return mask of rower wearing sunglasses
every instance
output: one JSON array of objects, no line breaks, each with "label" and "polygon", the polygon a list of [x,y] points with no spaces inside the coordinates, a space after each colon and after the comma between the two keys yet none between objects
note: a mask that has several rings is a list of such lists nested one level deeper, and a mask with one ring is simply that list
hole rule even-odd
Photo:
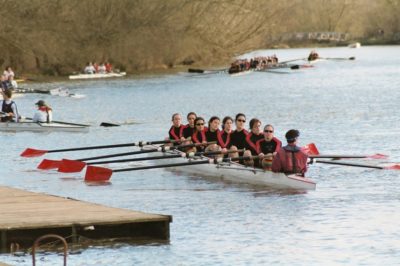
[{"label": "rower wearing sunglasses", "polygon": [[[191,138],[194,144],[195,143],[207,143],[206,133],[208,129],[209,128],[205,127],[205,122],[204,118],[200,117],[197,117],[194,121],[195,129],[193,134]],[[205,147],[206,146],[197,146],[196,148],[198,152],[204,151]]]},{"label": "rower wearing sunglasses", "polygon": [[281,141],[274,136],[274,127],[269,124],[264,127],[264,138],[260,140],[256,143],[257,152],[260,157],[261,163],[262,168],[266,170],[271,170],[271,168],[274,155],[275,156],[282,146]]},{"label": "rower wearing sunglasses", "polygon": [[[236,128],[231,134],[230,139],[230,149],[231,151],[235,151],[243,149],[246,147],[246,136],[248,135],[248,131],[245,128],[246,116],[242,113],[238,113],[235,118],[235,122]],[[230,152],[229,157],[233,158],[241,156],[243,156],[243,152],[239,153],[235,152],[237,153],[231,153]]]}]

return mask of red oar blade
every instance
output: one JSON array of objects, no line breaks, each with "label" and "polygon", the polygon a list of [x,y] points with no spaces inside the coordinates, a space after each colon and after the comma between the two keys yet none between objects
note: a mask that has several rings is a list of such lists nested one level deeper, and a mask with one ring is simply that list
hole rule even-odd
[{"label": "red oar blade", "polygon": [[44,170],[57,169],[60,165],[61,161],[57,160],[55,160],[43,159],[41,163],[36,167],[39,169]]},{"label": "red oar blade", "polygon": [[20,156],[25,157],[38,157],[43,155],[47,153],[49,151],[45,150],[40,150],[29,148],[28,148],[20,154]]},{"label": "red oar blade", "polygon": [[60,164],[58,168],[58,172],[69,173],[73,173],[82,171],[82,170],[86,165],[86,163],[85,162],[73,160],[63,159]]},{"label": "red oar blade", "polygon": [[395,170],[400,170],[400,165],[398,164],[394,164],[396,165],[386,166],[385,165],[384,169]]},{"label": "red oar blade", "polygon": [[308,144],[302,147],[302,149],[306,154],[311,155],[318,155],[320,154],[315,144],[313,143],[309,143],[311,144]]},{"label": "red oar blade", "polygon": [[376,153],[378,154],[370,155],[372,156],[367,156],[367,158],[376,159],[387,159],[388,157],[387,155]]},{"label": "red oar blade", "polygon": [[95,166],[88,166],[86,170],[85,179],[85,181],[90,182],[95,182],[108,181],[110,178],[112,174],[112,170],[107,168]]}]

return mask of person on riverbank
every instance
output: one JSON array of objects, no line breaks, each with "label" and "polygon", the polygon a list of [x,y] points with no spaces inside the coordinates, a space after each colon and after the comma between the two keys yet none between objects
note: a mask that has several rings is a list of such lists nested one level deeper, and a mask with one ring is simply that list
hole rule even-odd
[{"label": "person on riverbank", "polygon": [[19,118],[18,109],[16,104],[12,99],[12,90],[10,89],[5,89],[2,93],[3,99],[0,103],[2,115],[1,113],[1,122],[19,122]]},{"label": "person on riverbank", "polygon": [[261,160],[261,167],[266,170],[271,170],[273,158],[281,148],[281,141],[274,136],[274,127],[269,124],[264,127],[264,138],[258,141],[257,140],[256,146],[257,152]]},{"label": "person on riverbank", "polygon": [[14,83],[16,86],[16,82],[14,80],[15,74],[10,66],[7,66],[5,69],[1,78],[2,88],[5,89],[11,89],[14,87]]},{"label": "person on riverbank", "polygon": [[52,120],[52,108],[47,105],[44,100],[40,100],[35,104],[38,108],[34,115],[32,119],[34,123],[35,122],[50,123]]},{"label": "person on riverbank", "polygon": [[298,130],[292,129],[285,134],[287,141],[287,145],[281,148],[278,152],[274,157],[271,168],[273,172],[281,172],[287,174],[295,174],[303,176],[307,170],[307,165],[308,155],[302,151],[300,147],[297,146],[297,141],[300,134]]}]

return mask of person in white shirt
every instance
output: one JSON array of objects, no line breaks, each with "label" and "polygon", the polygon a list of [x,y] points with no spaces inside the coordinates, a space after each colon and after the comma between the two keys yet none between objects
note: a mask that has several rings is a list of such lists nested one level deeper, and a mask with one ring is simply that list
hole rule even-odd
[{"label": "person in white shirt", "polygon": [[34,115],[32,119],[34,123],[35,122],[50,123],[52,120],[52,108],[47,105],[43,100],[39,100],[36,104],[38,108]]},{"label": "person in white shirt", "polygon": [[87,74],[92,74],[96,73],[96,70],[92,63],[93,62],[91,62],[87,64],[84,70],[84,73]]}]

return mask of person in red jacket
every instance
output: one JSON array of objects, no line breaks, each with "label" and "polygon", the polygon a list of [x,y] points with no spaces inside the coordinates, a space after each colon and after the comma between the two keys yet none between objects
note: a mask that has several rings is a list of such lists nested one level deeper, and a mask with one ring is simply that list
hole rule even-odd
[{"label": "person in red jacket", "polygon": [[297,141],[300,134],[298,130],[292,129],[287,132],[285,136],[287,140],[288,145],[281,148],[276,155],[273,160],[272,167],[272,172],[281,172],[287,174],[295,174],[303,176],[307,170],[307,165],[308,155],[302,151],[300,147],[297,146]]},{"label": "person in red jacket", "polygon": [[171,118],[172,124],[172,125],[168,132],[169,137],[167,137],[171,140],[177,141],[181,141],[183,138],[183,131],[185,127],[185,126],[181,124],[181,119],[182,121],[181,115],[178,113],[176,113],[172,115],[172,120]]}]

